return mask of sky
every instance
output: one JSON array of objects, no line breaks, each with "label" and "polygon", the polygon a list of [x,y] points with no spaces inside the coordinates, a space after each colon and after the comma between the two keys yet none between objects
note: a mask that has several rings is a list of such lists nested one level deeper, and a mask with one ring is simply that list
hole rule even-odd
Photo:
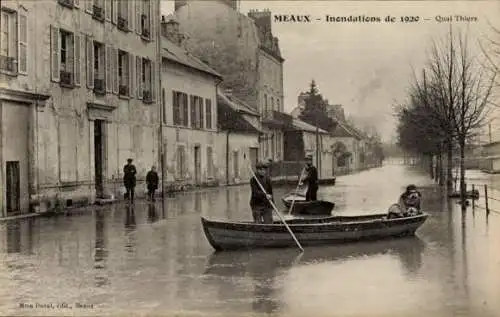
[{"label": "sky", "polygon": [[[352,115],[360,121],[374,125],[385,141],[394,140],[395,130],[394,105],[405,101],[414,69],[419,72],[425,64],[432,39],[442,38],[449,29],[450,22],[438,22],[439,17],[453,17],[452,27],[467,29],[471,39],[471,50],[480,55],[477,43],[494,37],[492,26],[500,26],[500,1],[336,1],[332,0],[316,1],[292,1],[288,0],[272,1],[252,1],[242,0],[240,4],[240,11],[245,14],[252,9],[269,9],[273,15],[310,15],[313,21],[309,23],[272,21],[272,33],[278,37],[282,54],[285,59],[284,68],[284,76],[285,112],[290,112],[297,104],[297,97],[300,92],[307,90],[312,79],[315,79],[321,94],[334,104],[342,104],[347,115]],[[420,18],[418,22],[371,23],[339,22],[325,22],[325,15],[336,16],[374,16],[383,19],[389,15],[399,20],[403,16]],[[174,2],[162,0],[162,13],[166,15],[174,11]],[[475,22],[460,22],[456,20],[456,15],[475,17]]]}]

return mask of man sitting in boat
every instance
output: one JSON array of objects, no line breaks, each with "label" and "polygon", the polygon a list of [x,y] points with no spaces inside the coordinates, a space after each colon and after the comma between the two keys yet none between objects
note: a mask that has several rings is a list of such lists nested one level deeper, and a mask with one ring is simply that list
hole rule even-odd
[{"label": "man sitting in boat", "polygon": [[395,218],[411,216],[416,215],[421,213],[421,194],[418,190],[416,186],[412,184],[407,186],[406,191],[401,195],[397,204],[393,204],[389,209],[389,218]]},{"label": "man sitting in boat", "polygon": [[[250,205],[255,223],[272,223],[273,221],[272,215],[273,209],[270,201],[273,201],[273,194],[271,181],[267,173],[268,165],[260,161],[256,166],[256,178],[253,176],[250,182],[251,188],[251,194]],[[260,184],[265,190],[265,192],[262,191]]]},{"label": "man sitting in boat", "polygon": [[306,172],[306,176],[303,180],[300,185],[304,184],[302,183],[307,183],[306,200],[307,201],[316,201],[317,199],[317,192],[319,188],[318,181],[318,173],[317,169],[312,163],[312,155],[308,155],[307,157],[306,155],[306,166],[305,168]]}]

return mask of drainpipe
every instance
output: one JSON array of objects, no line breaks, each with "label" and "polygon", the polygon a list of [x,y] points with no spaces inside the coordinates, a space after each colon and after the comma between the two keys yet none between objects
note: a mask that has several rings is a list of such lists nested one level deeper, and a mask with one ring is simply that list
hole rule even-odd
[{"label": "drainpipe", "polygon": [[226,134],[226,185],[229,185],[229,156],[230,158],[229,153],[230,148],[229,145],[229,137],[230,131],[228,130]]},{"label": "drainpipe", "polygon": [[164,101],[164,97],[162,85],[162,61],[161,28],[161,0],[156,0],[156,7],[157,11],[156,14],[158,18],[155,20],[160,22],[156,28],[157,48],[157,69],[158,81],[157,89],[159,97],[155,100],[159,101],[159,107],[158,111],[159,115],[159,123],[158,127],[159,133],[159,157],[161,173],[161,189],[162,211],[163,213],[165,206],[164,195],[165,185],[164,187],[166,174],[164,163],[165,158],[164,157],[163,132]]}]

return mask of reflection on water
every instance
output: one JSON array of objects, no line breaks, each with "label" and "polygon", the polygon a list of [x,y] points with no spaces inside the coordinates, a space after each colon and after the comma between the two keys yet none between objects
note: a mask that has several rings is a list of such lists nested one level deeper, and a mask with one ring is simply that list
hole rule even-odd
[{"label": "reflection on water", "polygon": [[[37,218],[0,223],[0,286],[0,311],[8,315],[114,315],[137,314],[165,315],[177,311],[199,311],[210,317],[219,313],[228,316],[270,314],[281,316],[320,316],[334,312],[339,315],[388,316],[430,315],[446,316],[463,315],[488,316],[499,310],[500,290],[496,281],[500,279],[500,217],[490,216],[488,226],[484,212],[479,211],[462,213],[458,205],[441,197],[439,190],[432,187],[426,176],[402,167],[388,167],[339,178],[335,187],[320,187],[322,197],[342,202],[336,212],[340,214],[379,212],[393,202],[409,182],[418,184],[424,195],[423,207],[432,215],[417,232],[418,238],[308,248],[300,256],[296,249],[214,253],[204,235],[200,222],[200,214],[213,218],[241,220],[250,220],[249,198],[250,192],[248,185],[180,193],[156,204],[138,201],[134,205],[119,204],[69,217]],[[34,302],[71,302],[79,301],[96,304],[93,311],[48,311],[20,309],[17,304],[20,300]],[[275,188],[275,199],[281,209],[280,197],[291,188]],[[380,182],[390,176],[391,182]]]}]

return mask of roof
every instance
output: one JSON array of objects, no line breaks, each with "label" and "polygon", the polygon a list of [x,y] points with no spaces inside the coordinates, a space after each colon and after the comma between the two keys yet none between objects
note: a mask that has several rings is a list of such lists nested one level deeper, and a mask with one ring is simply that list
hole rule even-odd
[{"label": "roof", "polygon": [[363,139],[363,137],[352,127],[345,122],[339,121],[341,120],[337,120],[333,119],[337,122],[337,126],[333,132],[332,135],[336,137],[353,137],[359,140]]},{"label": "roof", "polygon": [[259,128],[253,125],[247,120],[243,116],[238,110],[238,106],[229,99],[224,95],[218,92],[217,99],[218,125],[221,130],[230,131],[259,134],[263,132]]},{"label": "roof", "polygon": [[218,78],[222,80],[222,75],[197,58],[186,50],[178,46],[174,43],[164,37],[163,36],[161,41],[162,49],[162,57],[174,62],[200,71]]},{"label": "roof", "polygon": [[295,130],[305,131],[308,132],[312,132],[316,133],[317,132],[323,134],[329,134],[328,132],[320,128],[318,128],[297,118],[293,118],[292,125]]},{"label": "roof", "polygon": [[240,112],[241,112],[254,116],[258,117],[260,116],[258,112],[249,105],[236,97],[232,95],[228,95],[221,93],[223,92],[218,91],[217,94],[222,99],[226,102],[231,104],[234,109]]}]

